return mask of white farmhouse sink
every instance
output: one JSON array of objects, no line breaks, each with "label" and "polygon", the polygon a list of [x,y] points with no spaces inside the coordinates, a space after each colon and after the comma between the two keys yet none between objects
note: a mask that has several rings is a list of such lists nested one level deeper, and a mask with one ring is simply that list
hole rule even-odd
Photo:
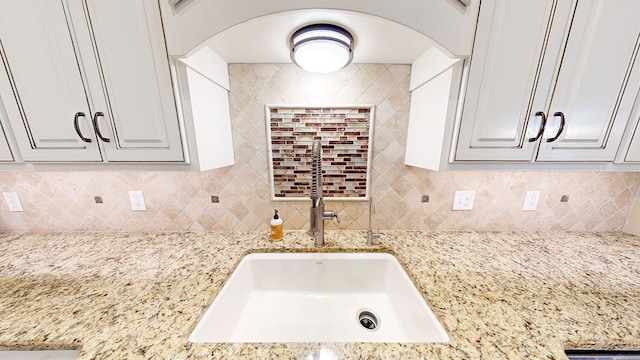
[{"label": "white farmhouse sink", "polygon": [[[189,338],[190,342],[447,342],[449,337],[395,257],[389,254],[377,253],[262,253],[246,255],[241,261],[194,330]],[[371,330],[364,326],[376,328]]]}]

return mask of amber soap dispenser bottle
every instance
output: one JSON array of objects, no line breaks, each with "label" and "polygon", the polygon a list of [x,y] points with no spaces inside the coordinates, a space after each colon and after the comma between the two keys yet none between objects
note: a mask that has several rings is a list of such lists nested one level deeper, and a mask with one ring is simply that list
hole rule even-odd
[{"label": "amber soap dispenser bottle", "polygon": [[283,220],[279,217],[277,208],[273,217],[270,224],[271,226],[271,240],[281,240],[283,236]]}]

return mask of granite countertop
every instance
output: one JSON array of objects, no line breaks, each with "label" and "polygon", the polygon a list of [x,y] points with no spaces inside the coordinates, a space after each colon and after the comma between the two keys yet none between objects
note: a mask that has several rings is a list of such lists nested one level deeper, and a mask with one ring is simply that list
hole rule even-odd
[{"label": "granite countertop", "polygon": [[452,338],[443,344],[313,343],[253,344],[197,344],[188,342],[188,336],[244,254],[255,252],[292,251],[317,251],[304,231],[287,232],[283,241],[270,243],[265,232],[139,233],[0,233],[0,349],[80,349],[79,359],[305,359],[395,358],[400,359],[565,359],[564,349],[640,349],[640,238],[620,233],[512,232],[387,232],[375,248],[366,247],[364,231],[328,231],[326,235],[328,246],[320,251],[383,251],[395,254]]}]

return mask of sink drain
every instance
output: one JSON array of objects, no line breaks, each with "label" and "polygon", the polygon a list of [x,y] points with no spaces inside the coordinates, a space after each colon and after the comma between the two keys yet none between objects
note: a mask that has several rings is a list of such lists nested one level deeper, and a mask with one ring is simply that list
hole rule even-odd
[{"label": "sink drain", "polygon": [[380,322],[377,316],[370,310],[363,309],[358,311],[357,316],[358,321],[362,327],[369,331],[375,331],[380,327]]}]

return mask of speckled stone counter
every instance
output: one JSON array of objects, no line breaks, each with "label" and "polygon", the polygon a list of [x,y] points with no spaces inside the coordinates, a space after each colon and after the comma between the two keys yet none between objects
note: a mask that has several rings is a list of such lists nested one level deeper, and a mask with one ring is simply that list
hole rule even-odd
[{"label": "speckled stone counter", "polygon": [[188,336],[244,254],[253,252],[314,251],[313,242],[303,231],[287,232],[283,241],[271,243],[264,232],[166,233],[0,233],[0,349],[80,349],[80,359],[465,359],[565,359],[564,349],[640,349],[640,238],[620,233],[579,233],[387,232],[376,247],[365,247],[365,233],[354,231],[326,232],[328,246],[320,251],[383,251],[395,254],[452,338],[450,342],[442,344],[298,343],[278,344],[196,344],[188,342]]}]

